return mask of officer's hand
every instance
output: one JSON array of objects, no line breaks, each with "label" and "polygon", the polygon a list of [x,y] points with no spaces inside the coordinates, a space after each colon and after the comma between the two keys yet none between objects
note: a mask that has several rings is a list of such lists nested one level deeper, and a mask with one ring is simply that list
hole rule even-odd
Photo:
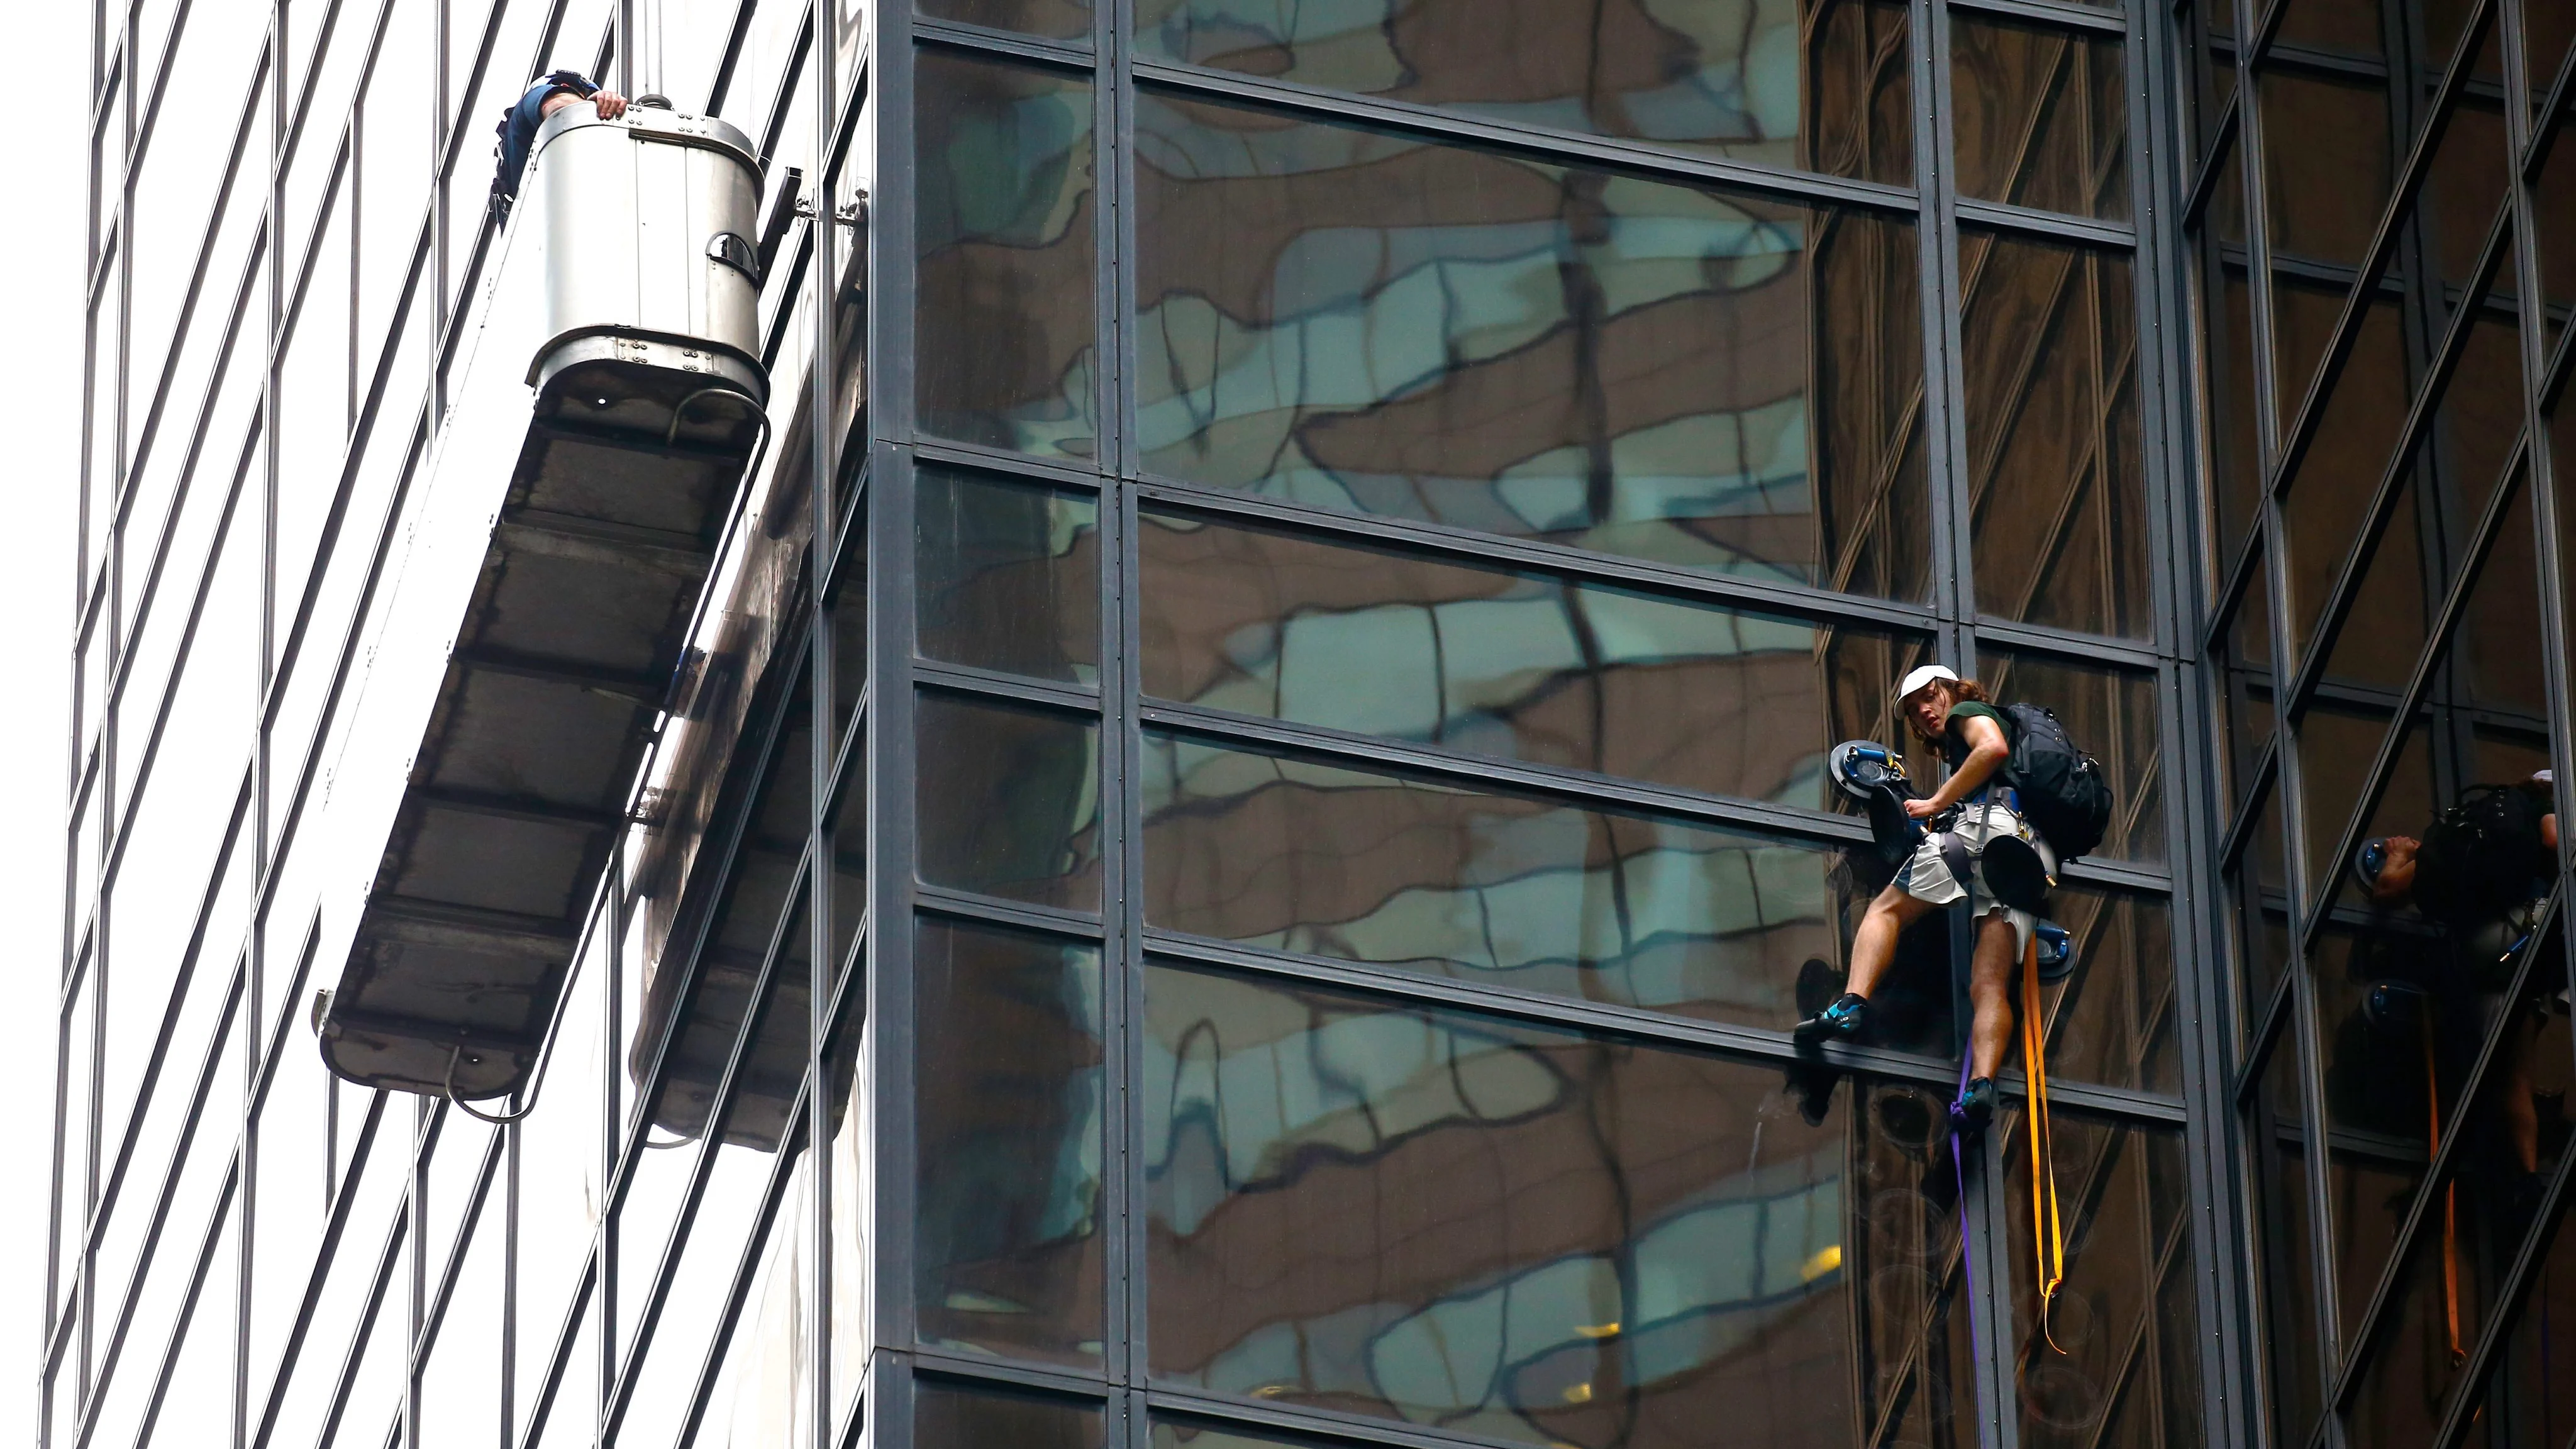
[{"label": "officer's hand", "polygon": [[1916,820],[1926,820],[1939,812],[1929,798],[1913,798],[1903,801],[1903,809],[1908,818]]},{"label": "officer's hand", "polygon": [[599,117],[604,120],[614,120],[620,118],[628,108],[627,99],[614,91],[602,88],[593,97]]}]

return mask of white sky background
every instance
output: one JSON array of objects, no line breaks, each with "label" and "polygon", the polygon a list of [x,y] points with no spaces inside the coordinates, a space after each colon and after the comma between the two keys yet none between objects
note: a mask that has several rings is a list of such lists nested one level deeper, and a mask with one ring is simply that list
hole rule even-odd
[{"label": "white sky background", "polygon": [[61,889],[80,406],[82,219],[87,183],[84,150],[89,4],[12,6],[9,38],[22,59],[12,67],[26,114],[50,118],[13,163],[23,203],[0,233],[0,271],[14,280],[11,346],[0,350],[0,386],[13,420],[5,485],[17,551],[0,569],[0,612],[30,646],[0,717],[0,754],[18,762],[0,833],[0,919],[10,923],[9,974],[24,992],[17,1005],[22,1089],[7,1171],[0,1171],[0,1410],[0,1444],[29,1445],[35,1438],[54,1061],[51,1022],[60,965]]}]

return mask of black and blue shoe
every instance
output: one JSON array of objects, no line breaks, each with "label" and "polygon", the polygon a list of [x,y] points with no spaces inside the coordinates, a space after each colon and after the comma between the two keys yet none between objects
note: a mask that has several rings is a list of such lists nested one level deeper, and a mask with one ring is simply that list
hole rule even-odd
[{"label": "black and blue shoe", "polygon": [[1970,1081],[1950,1107],[1954,1130],[1971,1137],[1981,1134],[1994,1115],[1998,1102],[1998,1090],[1992,1077],[1979,1077]]},{"label": "black and blue shoe", "polygon": [[1820,1011],[1799,1021],[1792,1029],[1793,1038],[1803,1044],[1833,1037],[1845,1041],[1856,1040],[1865,1026],[1868,1006],[1866,999],[1854,993],[1845,992]]}]

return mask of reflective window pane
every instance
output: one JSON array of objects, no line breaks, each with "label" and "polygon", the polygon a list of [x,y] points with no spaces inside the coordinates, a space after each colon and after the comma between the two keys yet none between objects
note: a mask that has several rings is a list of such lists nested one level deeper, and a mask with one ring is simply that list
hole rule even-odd
[{"label": "reflective window pane", "polygon": [[1704,604],[1206,520],[1189,514],[1145,511],[1138,530],[1144,691],[1190,704],[1818,809],[1829,808],[1822,753],[1846,737],[1894,738],[1887,686],[1925,650],[1918,638]]},{"label": "reflective window pane", "polygon": [[1903,185],[1913,181],[1906,11],[1902,5],[1856,0],[1787,5],[1755,0],[1664,0],[1602,8],[1558,5],[1539,0],[1385,0],[1335,7],[1241,5],[1225,0],[1138,0],[1137,54],[1423,105],[1451,107],[1521,124],[1565,129]]},{"label": "reflective window pane", "polygon": [[2132,267],[2125,255],[1971,231],[1962,237],[1963,363],[1977,605],[1987,615],[2084,632],[2144,639],[2153,633]]},{"label": "reflective window pane", "polygon": [[1082,911],[1099,909],[1099,729],[1095,720],[1059,712],[924,691],[917,705],[919,873],[925,883]]},{"label": "reflective window pane", "polygon": [[1023,33],[1068,42],[1088,48],[1092,34],[1092,12],[1088,0],[921,0],[920,12],[924,17]]},{"label": "reflective window pane", "polygon": [[1914,599],[1927,591],[1915,239],[1900,219],[1688,188],[1148,93],[1138,99],[1138,445],[1151,471],[1326,507],[1550,541],[1658,562]]},{"label": "reflective window pane", "polygon": [[934,1346],[1097,1366],[1103,1333],[1102,1178],[1104,1077],[1098,949],[1026,934],[941,920],[922,920],[915,936],[915,1024],[919,1041],[916,1271],[921,1338]]},{"label": "reflective window pane", "polygon": [[918,648],[929,659],[1054,680],[1096,683],[1099,657],[1098,501],[1094,495],[924,466],[916,473]]},{"label": "reflective window pane", "polygon": [[2088,33],[1975,18],[1955,11],[1949,16],[1957,180],[1960,195],[2104,219],[2126,220],[2130,215],[2125,78],[2121,43]]},{"label": "reflective window pane", "polygon": [[1097,1404],[993,1388],[965,1389],[921,1381],[914,1388],[912,1439],[922,1449],[1101,1449],[1103,1438],[1101,1417]]},{"label": "reflective window pane", "polygon": [[1037,454],[1089,459],[1098,451],[1094,379],[1092,97],[1088,81],[1054,72],[924,50],[918,55],[917,414],[920,427],[940,437]]},{"label": "reflective window pane", "polygon": [[[1885,1084],[1783,1083],[1777,1068],[1148,963],[1143,1074],[1151,1370],[1206,1391],[1342,1410],[1530,1444],[1705,1446],[1713,1422],[1745,1444],[1818,1447],[1895,1441],[1904,1424],[1941,1417],[1971,1396],[1963,1345],[1953,1339],[1958,1214],[1935,1095]],[[1155,1442],[1177,1449],[1191,1437],[1163,1430]]]},{"label": "reflective window pane", "polygon": [[[1149,924],[1203,936],[1783,1030],[1798,1017],[1799,983],[1839,971],[1843,892],[1839,853],[1824,846],[1602,810],[1210,744],[1195,738],[1148,731],[1143,761],[1146,915]],[[1938,957],[1898,968],[1947,1009],[1947,949]],[[1905,1046],[1929,1046],[1932,1027],[1891,1011],[1885,1031]]]},{"label": "reflective window pane", "polygon": [[2164,808],[2166,765],[2159,743],[2157,677],[2145,671],[2083,665],[2059,657],[2028,651],[1982,650],[1977,675],[1997,699],[2045,707],[2054,714],[2077,745],[2101,761],[2115,804],[2113,819],[2094,857],[2158,863],[2166,856]]},{"label": "reflective window pane", "polygon": [[2178,1449],[2203,1443],[2198,1341],[2187,1171],[2181,1134],[2058,1109],[2052,1112],[2046,1166],[2050,1171],[2068,1253],[2065,1281],[2048,1306],[2043,1339],[2036,1282],[2027,1122],[2016,1122],[2004,1149],[2008,1260],[2012,1269],[2016,1341],[2032,1345],[2019,1383],[2020,1442],[2031,1449],[2084,1449],[2108,1443]]}]

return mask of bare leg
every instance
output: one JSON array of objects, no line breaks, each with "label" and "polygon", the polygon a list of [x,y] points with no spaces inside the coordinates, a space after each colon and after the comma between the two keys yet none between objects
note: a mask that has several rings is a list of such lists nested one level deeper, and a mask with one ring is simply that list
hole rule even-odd
[{"label": "bare leg", "polygon": [[1978,919],[1969,991],[1974,1013],[1970,1038],[1971,1078],[1992,1078],[1999,1073],[2012,1041],[2015,1026],[2012,984],[2020,953],[2018,935],[2008,918],[2000,914],[1989,914]]},{"label": "bare leg", "polygon": [[1936,907],[1890,884],[1870,903],[1855,933],[1846,990],[1865,999],[1872,996],[1879,981],[1893,961],[1899,934]]}]

